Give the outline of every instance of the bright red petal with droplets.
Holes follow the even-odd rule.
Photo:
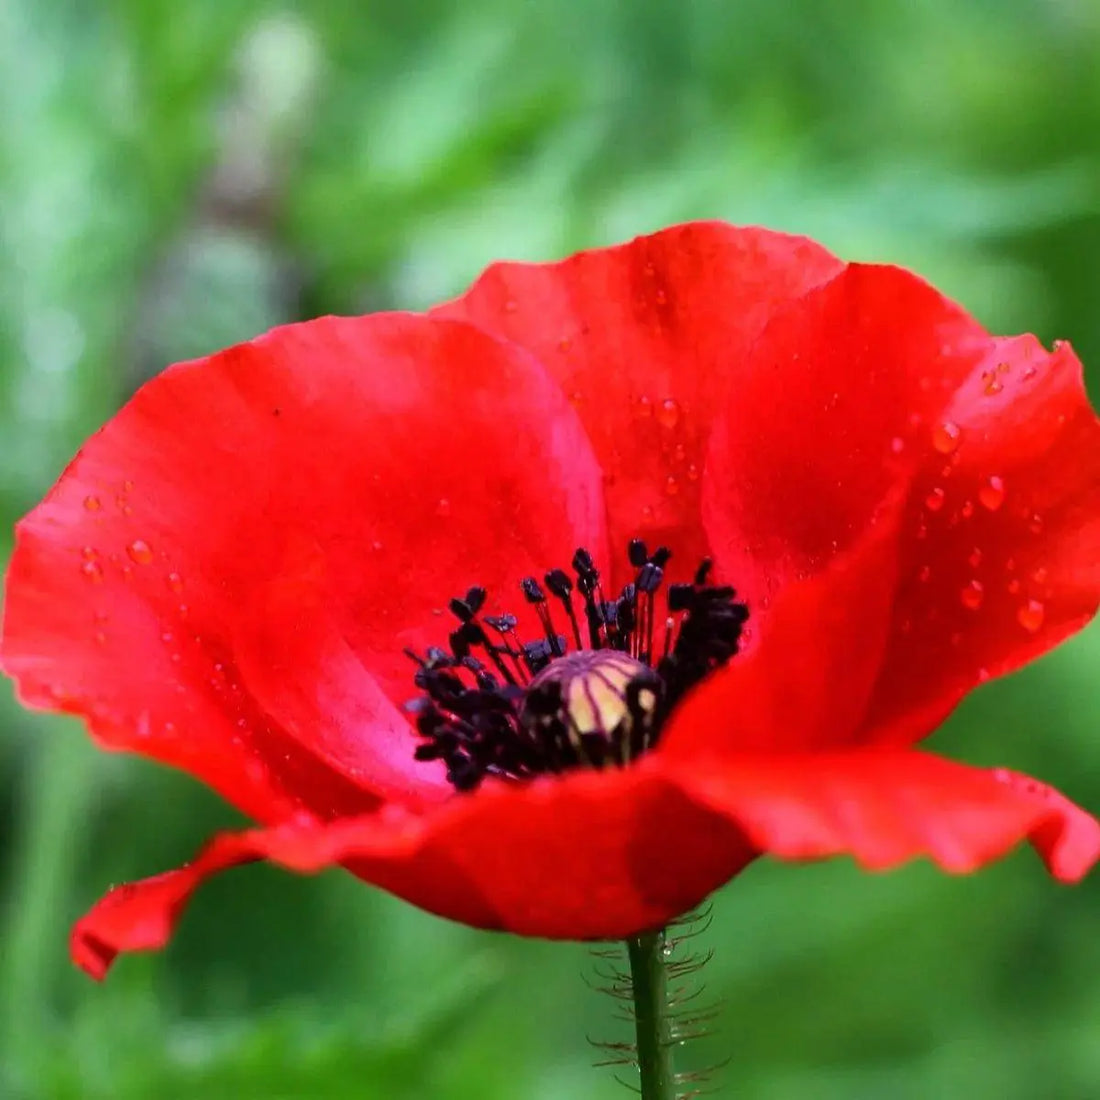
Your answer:
[[[1081,627],[1095,614],[1100,596],[1100,423],[1084,391],[1082,367],[1067,344],[1048,354],[1032,337],[1001,340],[955,394],[939,420],[927,425],[921,449],[922,464],[909,503],[887,654],[860,737],[908,742],[933,730],[966,692],[982,680],[1011,671],[1044,652]]]
[[[117,953],[163,947],[192,892],[206,877],[242,862],[263,858],[304,873],[340,863],[377,885],[425,909],[474,926],[563,939],[619,938],[646,928],[659,927],[689,909],[753,858],[735,827],[721,813],[692,804],[649,759],[628,770],[609,773],[582,772],[520,786],[485,788],[422,817],[386,812],[329,823],[298,821],[271,830],[219,835],[188,867],[113,890],[74,927],[72,948],[75,961],[94,976],[101,978]]]
[[[738,372],[737,383],[716,417],[704,476],[703,519],[721,573],[749,595],[753,611],[764,612],[775,593],[826,568],[879,523],[882,503],[907,485],[917,464],[916,445],[927,440],[927,421],[939,416],[957,387],[968,377],[992,340],[972,318],[914,275],[896,268],[854,265],[775,316]],[[865,622],[872,638],[881,633],[881,605],[854,600],[848,613]]]
[[[843,263],[812,241],[756,228],[741,229],[715,222],[677,226],[617,247],[583,253],[551,265],[500,263],[492,265],[463,297],[436,310],[439,314],[467,319],[533,351],[573,401],[605,471],[613,551],[636,535],[674,550],[673,573],[691,571],[708,548],[699,524],[700,479],[713,414],[731,393],[740,391],[751,345],[774,313],[842,269]],[[613,588],[634,578],[617,556],[613,560]]]
[[[1079,881],[1100,858],[1100,822],[1052,789],[1032,779],[1002,770],[982,770],[913,750],[866,747],[841,752],[780,755],[752,754],[712,759],[710,766],[685,768],[679,778],[684,790],[696,801],[724,815],[756,849],[785,860],[808,860],[848,854],[866,869],[883,870],[918,857],[928,857],[945,870],[958,874],[972,871],[1004,854],[1025,838],[1031,842],[1054,877],[1067,882]]]
[[[479,582],[501,596],[524,574],[567,559],[579,543],[606,554],[600,473],[582,428],[557,386],[529,357],[470,326],[404,314],[292,325],[204,360],[173,367],[148,385],[85,447],[44,502],[21,523],[8,581],[1,659],[26,704],[82,714],[102,744],[144,753],[193,772],[251,815],[270,822],[301,806],[322,817],[367,811],[378,796],[419,800],[449,792],[434,768],[412,762],[414,734],[391,700],[416,693],[402,646],[445,642],[450,620],[437,614],[449,597]]]
[[[840,754],[744,755],[675,776],[656,753],[629,771],[579,774],[520,787],[484,789],[421,818],[386,812],[328,823],[300,820],[276,828],[219,836],[186,868],[115,889],[74,927],[72,948],[75,961],[95,977],[102,977],[117,953],[163,947],[194,890],[210,875],[244,862],[265,858],[302,873],[339,863],[422,908],[471,925],[553,938],[621,938],[665,923],[693,906],[762,852],[788,859],[814,859],[848,852],[866,867],[880,869],[926,855],[951,872],[968,872],[1001,855],[1024,838],[1031,840],[1056,879],[1079,879],[1100,856],[1100,824],[1051,789],[1008,773],[981,771],[915,752],[865,749]]]

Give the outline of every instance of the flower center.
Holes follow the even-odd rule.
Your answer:
[[[523,578],[520,589],[539,620],[543,636],[524,642],[517,637],[517,616],[481,616],[487,591],[477,586],[449,602],[458,625],[450,635],[447,649],[432,647],[424,654],[405,651],[417,664],[414,682],[423,694],[408,705],[422,740],[415,753],[418,760],[444,760],[449,781],[460,791],[474,790],[487,775],[516,781],[579,767],[623,766],[656,744],[668,714],[693,685],[735,655],[749,611],[732,587],[709,585],[710,560],[703,560],[691,583],[667,585],[663,609],[657,605],[671,551],[663,547],[650,554],[640,539],[629,543],[628,557],[638,573],[615,599],[606,599],[591,554],[579,548],[572,559],[573,577],[560,568],[546,572],[543,584],[533,577]],[[567,622],[571,641],[556,628],[556,607]]]

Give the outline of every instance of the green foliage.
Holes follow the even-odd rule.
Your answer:
[[[545,258],[699,215],[811,233],[844,255],[906,263],[936,281],[994,327],[1071,338],[1087,362],[1100,365],[1100,7],[1021,0],[907,4],[614,0],[603,5],[329,1],[280,7],[260,0],[104,0],[98,5],[11,0],[0,13],[0,554],[12,521],[45,490],[79,442],[151,371],[301,315],[425,304],[453,294],[493,257]],[[0,1094],[17,1098],[272,1097],[600,1098],[622,1095],[584,1037],[618,1039],[607,1005],[579,981],[591,966],[583,949],[483,935],[430,918],[337,875],[302,880],[258,866],[230,874],[203,892],[167,954],[123,961],[106,986],[94,986],[68,967],[66,925],[111,882],[176,865],[232,814],[189,781],[139,761],[97,756],[73,723],[22,715],[6,695],[0,705]],[[842,865],[754,868],[717,898],[707,984],[725,1010],[694,1060],[733,1062],[723,1078],[739,1098],[979,1097],[1068,1100],[1095,1094],[1100,1071],[1098,885],[1059,891],[1024,854],[973,879],[951,880],[920,866],[878,878]],[[936,739],[971,761],[1031,767],[1085,803],[1098,807],[1094,669],[1100,648],[1095,630],[1030,671],[980,691]]]

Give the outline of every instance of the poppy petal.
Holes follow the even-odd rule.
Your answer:
[[[757,612],[784,586],[819,572],[881,520],[878,509],[899,485],[906,487],[918,463],[916,441],[927,438],[926,420],[939,416],[957,387],[971,374],[992,339],[959,307],[911,273],[892,267],[855,264],[774,316],[748,357],[714,424],[704,477],[703,518],[719,571],[747,595]],[[864,608],[856,600],[849,613],[859,619],[882,611],[878,606]]]
[[[858,543],[837,552],[821,572],[789,584],[761,609],[755,610],[745,630],[743,651],[722,668],[710,674],[674,708],[661,737],[661,751],[680,760],[723,753],[806,751],[851,743],[866,710],[886,648],[897,572],[900,514],[907,498],[899,492],[879,507],[876,524],[867,528]]]
[[[807,238],[707,221],[677,226],[612,248],[583,252],[556,264],[496,263],[459,299],[438,308],[437,314],[464,318],[532,351],[568,394],[589,435],[605,473],[613,549],[636,535],[672,547],[674,572],[691,571],[708,548],[699,524],[700,479],[713,412],[721,408],[731,387],[739,388],[749,350],[769,318],[784,305],[843,269],[842,262]],[[616,587],[632,579],[625,565],[614,559],[613,578]]]
[[[424,818],[388,811],[329,823],[303,819],[270,829],[219,835],[187,867],[117,888],[103,898],[73,929],[72,950],[75,961],[96,978],[102,976],[118,952],[159,948],[166,943],[192,892],[209,876],[246,861],[266,859],[303,873],[340,863],[369,881],[425,909],[474,926],[561,939],[609,939],[660,926],[689,909],[754,858],[737,829],[720,812],[702,808],[683,795],[648,758],[632,769],[610,773],[580,773],[517,787],[483,787],[474,795],[455,799]]]
[[[881,870],[924,856],[951,873],[968,873],[1001,856],[1025,838],[1034,846],[1054,878],[1068,882],[1080,880],[1100,857],[1100,822],[1045,784],[1003,769],[983,770],[913,750],[869,747],[829,753],[731,756],[681,770],[681,783],[692,798],[724,813],[755,849],[785,860],[808,860],[848,854],[866,869]]]
[[[465,324],[403,314],[293,324],[204,360],[178,365],[152,381],[84,448],[43,503],[21,523],[8,581],[1,659],[27,704],[82,714],[104,745],[141,752],[192,771],[260,821],[276,821],[297,805],[324,816],[369,811],[376,797],[439,796],[439,775],[412,760],[413,733],[391,702],[413,694],[411,665],[400,648],[446,642],[449,620],[440,613],[450,597],[480,583],[499,596],[525,574],[570,557],[578,543],[606,555],[601,475],[582,427],[557,386],[526,353]]]
[[[954,396],[943,417],[927,426],[921,466],[907,510],[899,576],[886,657],[861,737],[907,743],[933,730],[968,690],[986,679],[1012,671],[1078,630],[1095,614],[1100,596],[1100,422],[1085,393],[1082,366],[1066,343],[1047,353],[1032,336],[999,341]]]

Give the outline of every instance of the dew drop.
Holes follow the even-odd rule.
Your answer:
[[[98,552],[92,546],[84,546],[81,551],[81,556],[86,561],[92,561],[98,558]]]
[[[680,417],[680,408],[677,402],[671,398],[667,398],[661,402],[657,410],[657,419],[660,424],[667,429],[671,429],[675,427],[679,421]]]
[[[940,453],[945,455],[953,453],[958,447],[961,435],[961,429],[954,423],[949,421],[939,424],[934,430],[932,436],[932,443],[935,450]]]
[[[922,583],[927,583],[931,576],[932,571],[930,565],[924,564],[919,569],[917,573],[917,580]]]
[[[941,510],[945,501],[945,492],[943,488],[938,486],[931,489],[925,498],[925,505],[928,510],[932,512],[937,512]]]
[[[1049,578],[1049,570],[1044,566],[1038,566],[1032,571],[1031,576],[1033,580],[1036,584],[1045,585]]]
[[[94,583],[101,583],[103,580],[103,571],[101,565],[96,560],[85,560],[81,566],[81,571],[88,580]]]
[[[981,564],[983,557],[983,553],[981,549],[977,547],[973,548],[968,556],[968,563],[972,568],[977,569]]]
[[[1003,479],[996,475],[991,475],[978,490],[978,499],[985,508],[991,511],[996,511],[1002,504],[1005,498],[1006,490]]]
[[[898,455],[904,451],[905,447],[905,440],[900,436],[894,436],[890,442],[890,449],[893,454]]]
[[[644,504],[641,509],[641,516],[644,521],[651,521],[654,515],[654,510],[652,506],[648,504]]]
[[[964,519],[968,519],[972,517],[974,513],[974,502],[966,499],[960,509],[960,516]]]
[[[987,396],[994,396],[1003,391],[1003,384],[995,375],[986,381],[984,387],[984,394]]]
[[[693,463],[688,465],[686,473],[689,481],[698,481],[700,474],[698,467]]]
[[[168,573],[166,577],[166,584],[171,591],[178,594],[182,591],[183,585],[183,580],[179,573],[173,571]]]
[[[1022,379],[1029,381],[1037,375],[1038,371],[1034,365],[1030,365],[1023,370]]]
[[[1010,363],[1006,362],[1000,362],[997,366],[997,372],[1001,374],[1006,374],[1010,372],[1011,367]]]
[[[969,582],[960,592],[960,600],[963,606],[969,610],[975,611],[981,607],[984,596],[984,589],[982,583],[975,579]]]
[[[449,499],[444,497],[439,499],[436,504],[435,513],[437,517],[445,518],[451,515],[451,503]]]
[[[102,504],[98,496],[94,495],[87,495],[83,501],[83,507],[90,512],[97,512],[101,510]]]
[[[375,553],[382,551],[385,545],[379,540],[374,540],[371,544],[371,548]]]
[[[569,396],[570,403],[575,407],[580,406],[583,402],[583,394],[579,391],[572,391]]]
[[[134,563],[144,565],[150,564],[153,560],[153,553],[148,543],[142,539],[136,539],[127,546],[127,554]]]
[[[1016,617],[1021,626],[1030,633],[1035,633],[1040,629],[1043,623],[1045,614],[1045,608],[1042,602],[1034,599],[1029,599],[1018,608]]]
[[[94,634],[94,640],[99,645],[105,645],[107,641],[107,636],[105,632],[101,630],[97,630]]]
[[[174,634],[170,631],[164,631],[161,635],[161,640],[166,644],[170,644],[174,639]]]
[[[978,669],[977,674],[977,678],[979,683],[987,682],[991,677],[989,669],[983,666]]]
[[[666,479],[665,484],[665,493],[669,496],[674,496],[679,493],[680,485],[678,479],[670,474]]]
[[[637,399],[636,406],[636,413],[639,418],[646,419],[651,418],[654,412],[652,400],[647,395],[642,395]]]
[[[1009,594],[1014,595],[1018,594],[1021,588],[1021,583],[1019,579],[1014,577],[1008,582],[1006,587]]]
[[[1038,513],[1033,513],[1029,519],[1028,528],[1031,533],[1037,535],[1042,533],[1044,525],[1043,517]]]

